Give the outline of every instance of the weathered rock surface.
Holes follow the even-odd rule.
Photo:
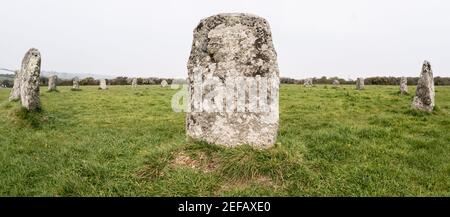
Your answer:
[[[358,79],[357,77],[356,85],[356,89],[359,90],[363,90],[364,88],[364,78],[359,77]]]
[[[131,84],[133,88],[136,88],[138,86],[138,82],[137,78],[133,78],[132,80],[132,84]]]
[[[99,89],[103,90],[107,90],[108,89],[107,86],[106,79],[100,79],[100,84]]]
[[[57,77],[56,75],[53,75],[49,77],[48,80],[48,91],[56,91],[56,87]]]
[[[10,94],[9,101],[16,101],[20,100],[20,92],[21,76],[20,70],[16,70],[18,71],[15,71],[15,75],[14,84]]]
[[[72,90],[80,90],[80,86],[79,82],[80,82],[78,77],[74,77],[73,79],[73,83]]]
[[[401,77],[400,82],[400,93],[403,94],[408,94],[407,79],[406,77]]]
[[[304,87],[309,87],[313,86],[313,79],[312,78],[308,78],[304,80]]]
[[[279,72],[276,52],[273,46],[270,28],[266,20],[260,17],[248,14],[234,13],[232,14],[220,14],[203,19],[194,30],[194,38],[190,57],[188,63],[188,107],[186,123],[187,136],[192,139],[204,141],[229,147],[233,147],[245,144],[258,148],[267,148],[273,146],[276,140],[279,118],[278,103],[279,81]],[[250,90],[253,84],[256,80],[259,90],[254,92]],[[210,111],[211,105],[218,110],[214,112],[205,112],[205,108]],[[215,81],[215,88],[211,88],[210,81]],[[218,87],[226,85],[226,91]],[[255,100],[260,100],[257,109]],[[226,109],[221,107],[222,102]]]
[[[168,86],[168,82],[166,80],[162,80],[161,83],[161,87],[167,87]]]
[[[40,89],[39,85],[40,81],[41,56],[41,54],[36,48],[31,48],[25,55],[22,62],[21,71],[20,95],[21,99],[21,103],[24,108],[31,111],[40,109]]]
[[[416,92],[415,96],[412,103],[412,107],[416,109],[427,111],[431,112],[434,108],[435,104],[435,91],[433,74],[430,63],[428,61],[424,61],[420,77],[418,81]]]

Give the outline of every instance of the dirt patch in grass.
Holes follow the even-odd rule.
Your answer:
[[[207,173],[214,172],[219,166],[219,161],[217,157],[214,157],[203,152],[196,152],[188,154],[184,151],[178,151],[176,152],[172,152],[172,154],[161,156],[155,156],[150,158],[145,165],[136,172],[136,176],[140,178],[153,180],[164,177],[166,172],[171,169],[186,168],[197,170],[203,173]]]
[[[189,155],[183,151],[181,151],[175,155],[170,165],[174,168],[182,167],[186,167],[194,169],[197,169],[203,172],[203,173],[207,173],[212,172],[216,170],[219,162],[217,158],[210,156],[203,152],[199,152],[192,155]]]

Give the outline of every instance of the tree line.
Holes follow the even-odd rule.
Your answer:
[[[400,77],[382,77],[379,76],[375,77],[369,77],[365,78],[365,85],[399,85]],[[332,84],[334,80],[338,80],[340,84],[355,84],[356,80],[348,80],[336,77],[328,77],[324,76],[319,78],[313,77],[313,84]],[[137,78],[138,82],[138,85],[147,85],[160,84],[162,80],[166,80],[170,85],[174,79],[170,78],[163,78],[151,77],[149,78]],[[106,79],[108,85],[130,85],[132,81],[132,78],[122,76],[111,79]],[[14,83],[14,75],[6,74],[0,74],[0,87],[12,87]],[[303,84],[304,79],[296,79],[283,77],[279,79],[282,84]],[[99,85],[99,80],[92,77],[87,77],[80,80],[80,85]],[[434,78],[435,85],[450,85],[450,77],[438,77],[440,76]],[[69,86],[73,85],[73,79],[62,79],[58,78],[56,83],[60,86]],[[417,85],[419,77],[407,77],[408,85]],[[48,77],[41,77],[40,83],[44,86],[48,84]]]
[[[400,77],[382,77],[379,76],[375,77],[367,77],[364,81],[365,85],[399,85],[400,81]],[[334,80],[338,80],[340,84],[356,84],[356,80],[348,80],[336,77],[326,77],[325,76],[318,78],[313,77],[313,84],[332,84]],[[450,85],[450,77],[442,77],[438,76],[434,77],[434,81],[435,85],[439,85],[441,86],[446,85]],[[305,79],[295,79],[283,77],[279,81],[284,84],[303,84]],[[417,85],[419,77],[407,77],[408,85]]]
[[[139,85],[146,85],[159,84],[164,80],[165,80],[170,84],[173,79],[167,78],[161,78],[152,77],[148,78],[137,78],[138,84]],[[112,79],[105,79],[108,85],[131,85],[132,81],[133,78],[120,76]],[[99,85],[100,81],[99,79],[96,79],[92,77],[85,77],[87,78],[80,79],[79,82],[80,85]],[[58,78],[56,83],[60,86],[71,86],[73,83],[73,79],[62,79]],[[40,81],[42,85],[48,85],[48,78],[46,77],[41,77],[41,81]]]

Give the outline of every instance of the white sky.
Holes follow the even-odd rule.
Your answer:
[[[266,18],[271,26],[275,48],[277,52],[281,76],[299,78],[324,76],[336,76],[347,78],[378,76],[418,76],[424,59],[431,61],[435,76],[450,76],[450,1],[438,0],[318,0],[311,1],[287,0],[270,1],[260,0],[127,0],[0,0],[0,67],[18,68],[25,52],[32,47],[39,48],[43,57],[42,70],[54,70],[60,72],[134,76],[183,77],[187,75],[186,65],[192,42],[192,31],[201,19],[221,12],[243,12],[252,13]]]

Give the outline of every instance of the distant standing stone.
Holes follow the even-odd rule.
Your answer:
[[[100,85],[99,89],[103,90],[107,90],[108,89],[107,86],[106,79],[100,79]]]
[[[412,107],[416,109],[427,111],[431,112],[434,108],[435,104],[435,91],[433,74],[430,63],[428,61],[424,61],[420,77],[418,81],[416,92],[415,96],[412,103]]]
[[[78,77],[74,77],[73,79],[73,83],[72,90],[80,90],[79,79]]]
[[[334,79],[332,83],[335,87],[340,85],[340,82],[336,79],[335,80]]]
[[[312,78],[308,78],[304,80],[304,87],[311,87],[313,84],[313,79]]]
[[[138,82],[137,78],[133,78],[132,81],[132,87],[135,88],[138,86]]]
[[[215,15],[202,20],[194,30],[194,34],[192,48],[188,63],[188,106],[186,130],[188,138],[229,147],[233,147],[246,144],[259,149],[272,147],[275,143],[278,129],[279,113],[278,109],[279,75],[276,52],[273,45],[271,31],[268,23],[265,19],[253,15],[238,13],[228,13]],[[266,107],[266,110],[260,107]]]
[[[408,92],[407,82],[407,78],[405,77],[401,77],[400,82],[400,90],[401,94],[407,94]]]
[[[20,70],[16,70],[15,73],[14,85],[12,89],[10,94],[9,101],[16,101],[20,100],[20,92],[21,76]]]
[[[21,78],[22,76],[20,87],[20,93],[22,106],[28,110],[33,111],[31,110],[36,110],[40,109],[40,90],[39,86],[40,80],[41,60],[41,56],[40,52],[36,49],[32,47],[25,55],[22,62],[21,73]]]
[[[168,85],[167,81],[166,80],[162,80],[161,83],[161,87],[167,87]]]
[[[56,75],[53,75],[49,77],[48,80],[48,90],[49,92],[54,91],[56,91],[56,87],[57,77]]]
[[[363,90],[364,88],[364,78],[360,77],[358,79],[357,77],[356,85],[356,89],[359,90]]]

